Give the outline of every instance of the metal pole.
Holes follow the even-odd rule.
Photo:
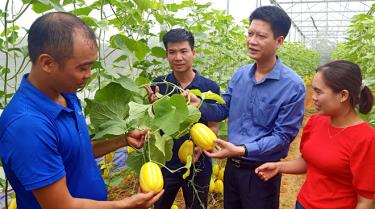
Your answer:
[[[229,12],[230,0],[227,0],[227,9],[226,9],[228,16],[229,14]]]

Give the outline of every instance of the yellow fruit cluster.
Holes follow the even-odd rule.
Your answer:
[[[202,149],[207,150],[211,150],[215,147],[215,143],[216,135],[205,125],[201,123],[195,123],[190,130],[191,138],[194,140],[187,140],[183,143],[179,149],[178,154],[179,159],[182,163],[186,163],[189,156],[193,157],[194,149],[194,143]],[[163,188],[164,183],[162,174],[159,166],[153,162],[146,162],[141,168],[139,179],[140,187],[143,192],[147,192],[151,191],[160,192]],[[218,184],[217,189],[218,193],[223,193],[223,184],[222,180],[224,176],[222,174],[220,182],[215,182],[215,184]],[[129,146],[128,148],[128,153],[132,152]]]
[[[209,192],[213,192],[223,194],[224,184],[223,185],[224,179],[224,174],[225,168],[219,168],[221,167],[217,164],[216,163],[213,167],[213,171],[210,182],[209,191]]]

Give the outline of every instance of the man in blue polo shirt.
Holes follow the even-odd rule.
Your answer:
[[[208,156],[216,158],[228,158],[224,176],[224,209],[279,209],[279,195],[281,175],[276,176],[265,183],[255,174],[255,168],[265,162],[272,161],[277,161],[287,156],[290,144],[298,133],[304,114],[304,105],[305,89],[303,81],[293,70],[282,64],[281,60],[276,55],[277,49],[281,46],[290,29],[291,21],[287,14],[280,8],[273,6],[264,6],[256,9],[250,16],[250,25],[248,31],[247,45],[249,55],[256,63],[243,66],[234,74],[229,83],[226,92],[221,96],[227,101],[225,105],[203,103],[200,109],[203,117],[206,121],[219,121],[228,117],[228,142],[218,139],[217,142],[220,148],[212,153],[206,152]],[[191,102],[196,105],[201,101],[191,94]]]
[[[202,76],[191,66],[196,53],[194,50],[194,38],[191,32],[184,29],[172,29],[163,36],[163,41],[166,51],[166,56],[172,70],[170,74],[156,78],[153,82],[158,82],[167,81],[177,85],[184,89],[198,89],[203,92],[210,91],[220,95],[220,88],[216,83],[209,79]],[[195,209],[207,208],[208,192],[212,169],[211,159],[206,156],[196,147],[193,161],[195,164],[195,169],[191,171],[191,175],[186,179],[182,179],[183,171],[171,174],[167,169],[162,169],[164,180],[164,185],[165,193],[155,205],[155,209],[170,209],[178,191],[182,187],[186,208]],[[165,165],[171,169],[176,169],[185,165],[179,161],[178,150],[183,143],[191,137],[188,134],[178,139],[174,139],[173,154],[172,159]],[[159,84],[154,90],[164,95],[173,92],[173,87],[163,84]],[[217,134],[218,128],[218,124],[214,122],[209,123],[201,118],[199,122],[206,124]],[[153,90],[148,88],[149,95],[152,102],[156,99]],[[194,184],[197,191],[194,191],[192,184]],[[173,93],[179,93],[176,89]],[[195,176],[191,183],[193,174]]]
[[[0,155],[6,175],[16,195],[18,209],[49,209],[72,208],[77,209],[84,208],[97,209],[112,208],[149,208],[163,193],[140,193],[119,201],[107,201],[107,190],[94,157],[98,157],[124,146],[131,144],[137,147],[142,146],[145,132],[135,131],[119,137],[92,145],[90,139],[84,115],[75,91],[83,87],[91,75],[91,66],[97,58],[97,47],[95,33],[81,20],[72,14],[60,12],[56,12],[41,16],[31,26],[28,36],[28,48],[32,66],[30,73],[24,76],[18,90],[8,105],[2,113],[0,120]]]

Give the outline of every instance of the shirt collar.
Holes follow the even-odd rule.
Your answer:
[[[263,81],[267,79],[271,79],[278,80],[281,78],[281,74],[283,66],[283,65],[280,59],[276,55],[276,62],[273,68],[267,75],[263,80]],[[251,77],[253,77],[255,76],[256,64],[255,62],[251,67],[250,72]]]
[[[39,107],[40,107],[41,111],[46,113],[50,115],[55,118],[59,115],[61,111],[65,109],[65,110],[69,111],[71,109],[69,108],[65,108],[62,106],[53,101],[49,98],[32,84],[29,82],[27,78],[29,74],[25,74],[22,79],[20,86],[20,90],[24,92],[28,99],[33,103]]]
[[[199,88],[200,81],[201,76],[194,68],[193,70],[195,74],[195,75],[192,81],[186,88],[186,89],[190,89]],[[173,71],[170,75],[170,81],[173,83],[180,85],[175,76],[174,75]]]

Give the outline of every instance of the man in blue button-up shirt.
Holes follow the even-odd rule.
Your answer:
[[[25,75],[18,90],[0,117],[0,155],[6,175],[16,195],[18,209],[60,209],[64,208],[79,209],[88,208],[92,209],[149,208],[162,195],[154,192],[137,194],[119,201],[107,201],[107,190],[94,157],[98,157],[131,143],[135,147],[142,147],[145,132],[135,131],[107,141],[91,144],[87,126],[80,104],[75,91],[83,87],[91,75],[91,66],[97,58],[97,47],[95,33],[81,20],[72,14],[60,12],[45,14],[37,19],[31,26],[28,36],[28,46],[32,67],[30,73]]]
[[[224,208],[229,209],[275,209],[279,207],[279,193],[281,177],[280,175],[267,182],[263,182],[254,172],[255,168],[264,162],[271,161],[277,161],[287,156],[289,145],[298,133],[304,114],[304,103],[305,89],[303,81],[293,70],[282,64],[281,60],[276,55],[276,51],[282,45],[291,25],[290,19],[284,11],[277,7],[271,6],[264,6],[256,9],[250,16],[250,26],[248,30],[247,46],[249,55],[256,63],[241,67],[233,76],[229,83],[226,91],[222,96],[227,103],[223,105],[203,103],[201,107],[202,117],[208,121],[219,121],[228,117],[228,142],[218,139],[219,150],[213,153],[205,152],[208,156],[216,158],[228,158],[224,180]],[[192,102],[200,102],[197,98],[192,97]]]

